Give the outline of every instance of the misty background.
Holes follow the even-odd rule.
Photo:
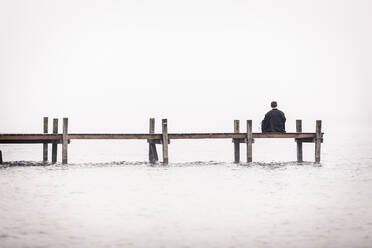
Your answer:
[[[196,132],[233,131],[233,119],[241,119],[241,129],[245,131],[245,120],[253,119],[253,131],[259,131],[259,125],[272,100],[278,101],[279,107],[287,115],[287,131],[295,131],[295,119],[303,119],[303,131],[315,131],[315,119],[322,119],[324,132],[370,128],[372,108],[369,99],[371,95],[372,19],[371,14],[372,2],[366,1],[191,1],[87,1],[83,0],[65,1],[10,1],[0,0],[0,100],[0,132],[42,132],[42,117],[69,117],[69,132],[148,132],[148,117],[158,118],[156,130],[160,130],[160,118],[168,118],[170,132]]]
[[[296,163],[296,144],[293,139],[256,139],[253,148],[253,163],[246,164],[246,144],[241,145],[241,164],[233,164],[233,144],[230,139],[194,140],[171,140],[169,147],[169,166],[148,164],[148,143],[144,140],[73,140],[68,147],[68,165],[42,163],[42,144],[28,145],[0,144],[4,162],[0,169],[0,247],[148,247],[252,247],[372,247],[371,227],[372,223],[372,141],[371,67],[372,49],[372,1],[368,0],[231,0],[146,1],[116,0],[0,0],[0,133],[41,133],[43,129],[43,116],[49,116],[49,132],[53,118],[69,117],[69,133],[144,133],[149,131],[149,118],[156,118],[156,131],[160,132],[161,118],[168,118],[168,132],[233,132],[233,119],[240,119],[241,133],[246,131],[246,119],[252,119],[254,132],[260,132],[260,123],[274,99],[287,117],[287,132],[295,132],[295,119],[303,119],[303,132],[315,132],[315,120],[322,120],[324,142],[321,146],[321,164],[314,164],[314,143],[303,143],[304,163]],[[57,162],[61,162],[61,148],[59,144]],[[157,145],[159,157],[162,162],[161,146]]]

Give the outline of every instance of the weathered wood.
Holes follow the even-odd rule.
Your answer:
[[[296,143],[298,141],[299,141],[303,143],[315,143],[316,138],[298,138],[300,139],[295,138]],[[323,138],[319,139],[321,140],[321,143],[323,143]],[[321,136],[323,137],[323,133]]]
[[[155,162],[159,161],[157,150],[156,145],[156,143],[152,143],[153,147],[152,145],[152,150],[154,157]]]
[[[184,134],[178,133],[170,133],[169,135],[169,139],[217,139],[232,138],[245,139],[247,134],[243,133],[236,134],[234,133],[182,133]],[[315,133],[300,133],[302,134],[294,133],[252,133],[252,137],[255,138],[315,138]]]
[[[162,143],[161,139],[153,139],[146,141],[149,143],[158,144],[162,144]],[[168,144],[170,143],[169,141]]]
[[[139,139],[158,140],[162,140],[162,134],[150,134],[146,133],[134,134],[98,134],[80,133],[76,134],[70,133],[72,134],[68,134],[69,139]],[[246,133],[168,133],[169,139],[246,139]],[[8,141],[12,140],[19,141],[38,140],[42,143],[49,140],[51,141],[55,140],[57,141],[62,140],[62,134],[0,134],[0,143],[3,141]],[[316,133],[253,133],[253,138],[316,138]]]
[[[247,121],[247,133],[239,133],[239,122],[234,120],[234,133],[168,133],[167,119],[162,120],[162,134],[155,134],[155,120],[150,120],[150,133],[125,134],[121,133],[117,134],[78,133],[72,134],[68,133],[68,118],[63,118],[63,133],[58,135],[58,119],[53,119],[53,134],[48,134],[48,119],[44,117],[44,133],[18,134],[0,133],[0,143],[17,144],[34,144],[36,143],[43,144],[43,161],[47,162],[48,146],[44,150],[44,146],[52,142],[52,163],[56,162],[57,158],[57,144],[62,143],[62,163],[67,164],[67,160],[68,145],[71,139],[147,139],[149,146],[149,161],[158,161],[156,148],[155,144],[162,143],[163,153],[163,163],[168,164],[168,145],[171,139],[223,139],[227,138],[231,139],[234,144],[234,162],[240,162],[240,148],[239,144],[245,142],[247,146],[247,162],[252,162],[252,145],[254,142],[254,138],[294,138],[297,143],[297,160],[302,162],[302,143],[307,142],[315,142],[315,162],[320,163],[320,145],[323,141],[323,133],[321,133],[321,121],[317,121],[316,129],[316,133],[303,133],[300,120],[296,120],[296,133],[252,133],[252,120]]]
[[[58,142],[54,141],[52,144],[52,163],[56,163],[57,161],[57,146]],[[56,119],[53,119],[53,134],[58,134],[58,119],[54,118]]]
[[[316,123],[316,131],[315,148],[315,163],[320,163],[321,147],[321,139],[322,135],[321,130],[321,120],[317,120]]]
[[[154,163],[155,161],[152,149],[152,144],[150,140],[149,145],[149,161],[150,163]],[[150,134],[154,133],[155,125],[155,120],[154,118],[150,118],[149,127],[149,132]]]
[[[156,146],[156,143],[151,144],[153,145],[152,148],[153,153],[155,162],[157,162],[159,160]]]
[[[239,142],[237,143],[242,143],[246,144],[246,138],[234,138],[232,142],[232,143]],[[252,144],[256,143],[255,142],[254,138],[252,141]],[[245,135],[246,137],[246,134]]]
[[[297,139],[297,162],[303,162],[303,146],[302,141],[301,141]],[[296,120],[296,132],[301,133],[302,131],[302,120]]]
[[[56,143],[60,144],[62,143],[62,139],[55,140],[57,141],[47,139],[46,141],[45,139],[39,140],[34,140],[36,139],[30,140],[17,140],[11,139],[13,140],[0,140],[0,144],[41,144],[46,143],[51,144],[55,142],[58,142]],[[70,139],[69,142],[70,144]]]
[[[240,163],[240,143],[238,139],[233,139],[234,143],[234,163]],[[240,132],[239,121],[240,120],[234,120],[234,133],[238,133]]]
[[[3,162],[2,151],[0,149],[0,164],[4,163]]]
[[[148,140],[149,144],[149,159],[150,163],[156,163],[154,162],[158,161],[158,156],[155,142],[154,141],[156,140]],[[150,134],[154,134],[155,132],[155,120],[154,118],[150,118],[150,123],[149,132]]]
[[[162,142],[163,162],[164,164],[168,164],[168,142],[169,138],[168,133],[167,119],[162,119]]]
[[[24,141],[41,140],[40,144],[41,143],[49,141],[61,140],[62,139],[62,135],[50,134],[43,134],[39,133],[41,134],[0,134],[0,142],[5,140]]]
[[[158,139],[162,139],[162,135],[160,134],[150,134],[146,133],[134,134],[94,134],[84,133],[76,134],[72,133],[68,135],[70,139],[145,139],[149,140]]]
[[[63,139],[62,146],[62,164],[67,164],[68,162],[68,118],[63,118],[63,128],[62,141]]]
[[[48,143],[44,142],[43,145],[43,163],[46,163],[48,160]],[[48,117],[44,117],[43,120],[43,133],[48,133]]]
[[[246,142],[247,146],[247,161],[248,163],[252,162],[252,145],[253,141],[252,126],[252,120],[247,120],[247,138]]]

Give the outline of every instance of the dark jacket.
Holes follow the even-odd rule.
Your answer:
[[[263,133],[266,132],[276,132],[285,133],[285,123],[286,119],[284,113],[281,111],[277,109],[273,109],[267,113],[266,114],[264,119],[261,124],[261,128]]]

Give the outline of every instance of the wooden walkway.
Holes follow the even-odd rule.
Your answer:
[[[316,131],[313,133],[302,132],[302,120],[296,120],[296,132],[292,133],[252,133],[252,121],[248,119],[246,132],[240,133],[239,120],[234,120],[234,132],[230,133],[168,133],[167,119],[162,119],[162,134],[157,134],[154,132],[155,128],[155,119],[150,118],[149,133],[122,134],[124,133],[112,134],[68,133],[68,118],[63,118],[63,129],[62,133],[58,133],[58,119],[53,119],[53,133],[48,133],[48,118],[44,116],[43,129],[44,133],[22,134],[12,134],[0,133],[0,144],[43,144],[43,162],[48,162],[48,144],[52,144],[52,163],[57,163],[57,146],[62,144],[62,163],[67,165],[68,159],[68,145],[72,139],[141,139],[146,140],[149,144],[149,160],[152,164],[158,161],[158,157],[156,144],[162,144],[162,149],[163,163],[168,165],[168,147],[171,139],[232,139],[234,146],[234,163],[240,163],[240,143],[245,143],[247,151],[247,163],[252,162],[252,150],[254,139],[261,138],[288,138],[295,139],[297,146],[297,162],[303,162],[302,143],[307,142],[315,143],[315,162],[320,163],[320,149],[323,138],[323,134],[321,131],[321,120],[316,121]],[[2,163],[2,154],[0,150],[0,163]]]

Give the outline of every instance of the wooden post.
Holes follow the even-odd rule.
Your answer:
[[[169,142],[168,136],[167,119],[162,119],[162,145],[163,151],[162,149],[163,155],[163,164],[168,164],[168,140]]]
[[[303,162],[303,145],[301,141],[297,140],[297,162]],[[301,133],[302,131],[302,120],[296,120],[296,131],[297,133]]]
[[[156,144],[152,141],[154,140],[149,140],[149,159],[150,163],[156,163],[154,162],[158,161],[158,156],[156,148]],[[155,120],[154,118],[150,118],[150,122],[149,131],[150,134],[154,134],[155,132]]]
[[[52,163],[56,163],[57,161],[57,142],[53,142],[52,147]],[[53,134],[58,134],[58,119],[53,119]]]
[[[43,143],[43,163],[47,163],[48,161],[48,143]],[[43,133],[46,134],[48,133],[48,117],[44,117],[43,120]]]
[[[68,118],[63,118],[63,124],[62,147],[62,164],[67,164],[68,162]]]
[[[247,161],[248,163],[252,162],[252,145],[253,141],[252,128],[252,120],[247,120],[247,137],[246,141],[247,147]]]
[[[150,163],[154,163],[155,161],[152,149],[152,144],[151,140],[147,140],[149,141],[149,161]],[[150,118],[149,127],[149,134],[154,133],[155,124],[155,120],[154,118]]]
[[[3,163],[2,152],[0,149],[0,164],[2,164]]]
[[[321,120],[317,120],[316,123],[316,131],[315,148],[315,163],[320,163],[321,144]]]
[[[234,163],[239,163],[240,161],[240,144],[239,140],[235,139],[234,140]],[[239,120],[234,120],[234,133],[238,133],[240,132],[239,128],[240,130],[239,124]]]

